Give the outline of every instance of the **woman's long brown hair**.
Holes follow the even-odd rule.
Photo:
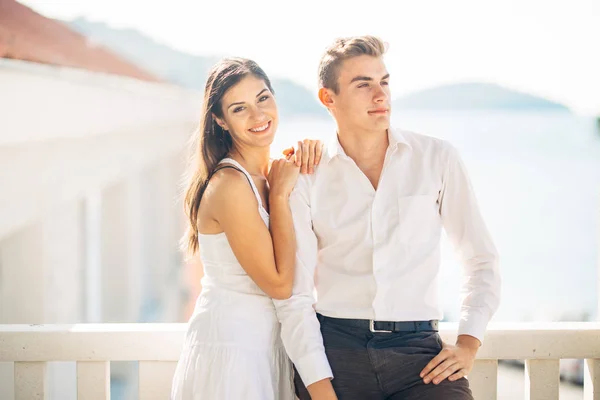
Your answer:
[[[269,79],[265,73],[254,61],[241,58],[227,58],[222,60],[211,69],[206,83],[201,117],[198,130],[194,134],[193,148],[184,199],[184,207],[188,220],[188,227],[182,243],[188,255],[194,255],[198,250],[198,213],[201,200],[209,181],[219,162],[231,152],[233,143],[230,133],[219,126],[213,116],[223,119],[223,114],[221,101],[225,93],[245,77],[251,75],[263,80],[270,91],[274,93]]]

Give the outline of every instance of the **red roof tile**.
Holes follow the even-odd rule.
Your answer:
[[[159,79],[135,65],[121,58],[107,49],[93,44],[84,36],[72,30],[64,24],[40,15],[29,8],[13,0],[0,0],[0,57],[16,59],[48,64],[80,68],[94,71],[126,76],[149,81],[160,81]]]

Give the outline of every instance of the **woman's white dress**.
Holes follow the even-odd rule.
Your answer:
[[[280,338],[280,327],[272,300],[254,282],[246,273],[237,260],[224,233],[209,235],[199,234],[200,255],[204,269],[201,293],[197,300],[194,312],[188,323],[188,327],[181,355],[174,376],[171,394],[171,400],[197,399],[208,400],[236,399],[257,400],[294,400],[292,368]],[[224,159],[221,163],[235,166],[246,175],[258,201],[260,215],[268,227],[269,216],[262,204],[261,197],[248,172],[236,160]]]

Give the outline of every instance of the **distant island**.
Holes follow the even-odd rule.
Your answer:
[[[416,92],[397,99],[393,103],[393,108],[400,109],[443,110],[498,110],[521,111],[546,110],[555,111],[570,111],[566,106],[542,98],[508,89],[496,84],[472,82],[466,83],[450,84]]]
[[[162,79],[186,87],[202,91],[210,68],[220,57],[196,56],[179,51],[157,42],[140,32],[130,29],[114,29],[103,23],[91,22],[84,18],[78,18],[71,21],[60,21],[88,38],[92,44],[97,44],[108,48],[124,58]],[[539,110],[568,111],[568,107],[529,94],[521,93],[494,84],[473,82],[469,83],[450,84],[416,92],[393,101],[393,109],[442,110],[495,110],[524,111]],[[327,114],[323,106],[319,104],[315,93],[289,79],[281,78],[272,78],[281,115],[303,115],[326,118]]]

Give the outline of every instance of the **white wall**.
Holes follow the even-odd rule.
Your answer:
[[[155,304],[160,311],[154,318],[173,322],[179,316],[178,257],[177,242],[183,232],[178,183],[183,170],[186,143],[197,123],[201,102],[200,94],[175,87],[85,71],[0,59],[0,323],[138,322],[145,304]],[[48,366],[48,382],[51,399],[71,399],[74,394],[74,364],[59,363]],[[0,369],[0,399],[12,399],[12,370],[3,364]],[[113,375],[128,377],[136,371],[126,365],[113,368]]]
[[[0,59],[0,238],[40,218],[43,213],[59,204],[83,197],[86,192],[110,184],[180,152],[197,124],[201,101],[201,94],[169,86],[136,81],[132,79]]]

